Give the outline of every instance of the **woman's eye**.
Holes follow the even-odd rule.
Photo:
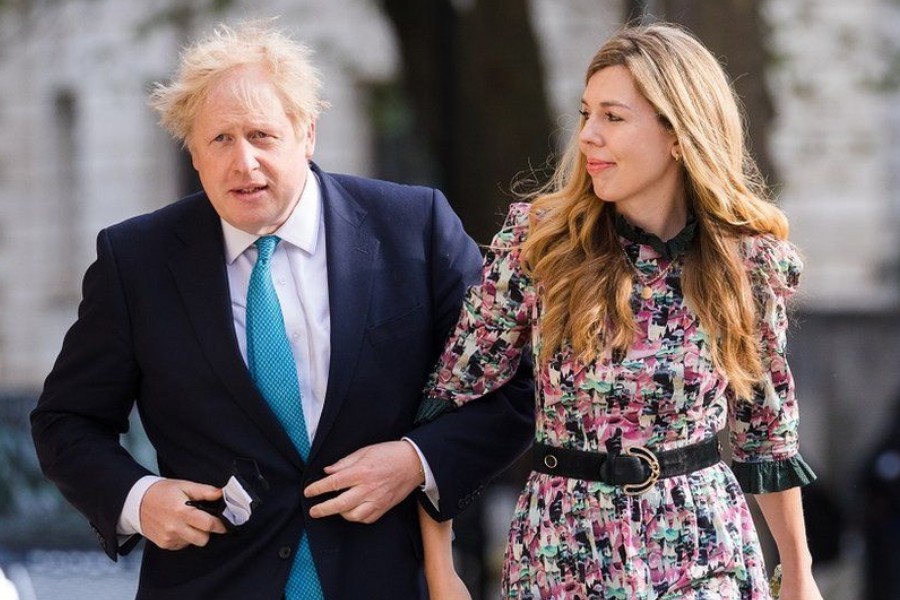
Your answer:
[[[613,122],[619,122],[623,120],[622,118],[615,114],[611,112],[606,112],[605,115],[608,121]]]
[[[581,116],[586,119],[589,118],[590,113],[585,109],[583,108],[578,111]]]

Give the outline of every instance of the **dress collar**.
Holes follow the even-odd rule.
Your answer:
[[[670,240],[664,241],[657,236],[629,223],[621,214],[616,213],[614,222],[616,233],[622,237],[634,243],[650,246],[664,258],[670,260],[682,255],[688,250],[695,236],[697,224],[695,217],[691,213],[684,228]]]

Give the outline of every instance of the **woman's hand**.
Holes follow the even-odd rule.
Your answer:
[[[814,580],[810,569],[805,569],[795,570],[788,567],[783,567],[783,572],[780,595],[778,596],[778,600],[824,600]]]

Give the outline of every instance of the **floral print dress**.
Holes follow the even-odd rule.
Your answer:
[[[794,290],[802,264],[790,245],[768,236],[747,237],[741,244],[760,314],[759,333],[766,378],[750,400],[738,401],[730,394],[725,377],[712,366],[708,337],[681,296],[679,255],[667,256],[668,245],[620,222],[617,226],[624,251],[652,290],[637,281],[632,299],[639,335],[624,357],[605,353],[586,365],[565,347],[536,373],[536,442],[558,447],[605,453],[605,442],[621,430],[623,447],[644,446],[658,452],[704,441],[727,426],[733,451],[732,468],[722,463],[685,475],[662,479],[641,495],[628,496],[617,486],[532,471],[516,505],[505,556],[502,586],[503,598],[548,599],[769,598],[768,584],[759,543],[743,493],[772,492],[808,483],[815,478],[798,453],[798,414],[791,375],[785,360],[785,300]],[[423,422],[493,390],[512,378],[523,352],[541,352],[540,302],[534,285],[519,263],[520,247],[528,232],[529,204],[516,203],[485,256],[482,282],[468,291],[458,323],[429,382],[419,416]],[[666,276],[652,280],[666,268]]]

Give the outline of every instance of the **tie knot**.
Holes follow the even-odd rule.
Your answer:
[[[268,261],[271,257],[280,239],[279,237],[272,235],[259,237],[255,243],[258,250],[258,261]]]

